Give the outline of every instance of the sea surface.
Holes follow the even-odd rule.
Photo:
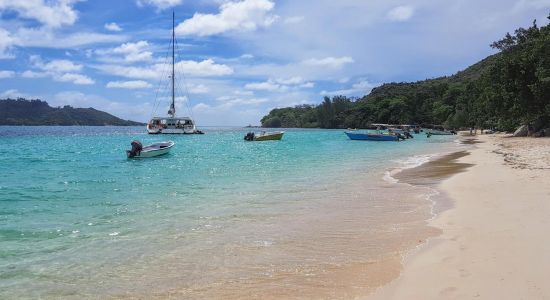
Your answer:
[[[422,133],[404,142],[349,141],[343,130],[287,129],[282,141],[246,142],[243,137],[250,128],[202,128],[206,135],[146,135],[143,127],[23,127],[0,126],[0,299],[164,298],[207,299],[225,298],[349,298],[364,294],[398,274],[401,255],[437,231],[425,225],[432,214],[431,189],[398,183],[390,175],[400,168],[415,166],[438,154],[454,151],[458,147],[453,136],[433,136],[428,139]],[[144,144],[170,139],[176,143],[170,154],[157,158],[128,160],[124,152],[136,138]]]

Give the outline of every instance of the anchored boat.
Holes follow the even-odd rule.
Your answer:
[[[354,131],[348,131],[344,133],[352,140],[359,140],[380,141],[397,141],[399,140],[399,136],[395,134],[386,133],[378,132],[374,133],[366,131],[362,132]]]
[[[172,38],[171,43],[172,49],[171,76],[170,75],[171,83],[171,103],[167,117],[153,117],[147,125],[147,132],[150,134],[202,134],[204,133],[196,128],[194,120],[190,117],[176,117],[175,98],[176,83],[175,70],[175,46],[176,42],[174,29],[175,25],[175,17],[173,12],[173,17]]]
[[[283,136],[284,132],[285,131],[266,132],[264,131],[259,134],[253,133],[255,132],[250,132],[245,135],[244,140],[249,141],[258,141],[277,140],[281,140]]]
[[[154,143],[150,145],[143,147],[140,141],[132,141],[131,146],[132,144],[132,149],[127,151],[127,158],[145,158],[154,157],[166,154],[168,154],[175,143],[172,141],[166,141]]]

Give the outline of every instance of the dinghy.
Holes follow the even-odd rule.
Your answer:
[[[143,147],[141,142],[137,141],[132,141],[131,146],[132,144],[132,149],[127,151],[127,158],[145,158],[154,157],[162,155],[169,153],[171,149],[175,143],[172,141],[166,141],[154,143],[150,145]]]
[[[284,132],[284,131],[265,132],[265,131],[259,134],[253,133],[255,132],[250,132],[245,135],[244,140],[249,141],[258,141],[277,140],[281,140],[283,136]]]

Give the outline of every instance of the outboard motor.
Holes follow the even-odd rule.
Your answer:
[[[135,140],[131,142],[132,148],[131,150],[127,150],[127,154],[128,158],[131,158],[136,156],[140,154],[140,153],[143,148],[143,147],[140,141]]]
[[[249,141],[253,141],[254,139],[254,132],[249,132],[245,135],[244,140]]]
[[[405,140],[406,138],[403,134],[399,133],[396,133],[396,135],[398,139],[397,138],[398,142],[400,140]]]

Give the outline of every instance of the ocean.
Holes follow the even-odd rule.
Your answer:
[[[397,182],[391,175],[400,169],[416,166],[439,154],[457,151],[456,137],[418,135],[404,142],[373,142],[348,140],[343,130],[287,129],[282,141],[246,142],[243,137],[250,128],[204,128],[205,135],[146,135],[144,127],[28,127],[0,126],[0,299],[51,298],[71,299],[94,298],[183,298],[187,299],[276,298],[352,298],[366,293],[398,275],[402,254],[438,232],[426,224],[432,216],[434,190],[428,187],[417,187]],[[170,154],[161,157],[137,160],[127,160],[125,152],[136,138],[144,144],[171,139],[176,143]]]

